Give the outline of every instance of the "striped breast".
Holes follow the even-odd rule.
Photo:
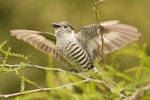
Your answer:
[[[86,71],[92,68],[93,68],[91,60],[86,50],[84,50],[84,48],[78,43],[71,41],[67,43],[65,50],[65,57],[70,61],[76,65],[81,67],[82,69],[82,71]]]

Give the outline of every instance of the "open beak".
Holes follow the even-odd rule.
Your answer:
[[[52,23],[52,26],[55,28],[59,28],[61,26],[56,23]]]

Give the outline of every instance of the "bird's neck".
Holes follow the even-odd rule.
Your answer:
[[[56,33],[56,37],[57,41],[61,40],[62,39],[72,38],[76,35],[75,34],[73,30],[70,32],[58,31],[60,32]]]

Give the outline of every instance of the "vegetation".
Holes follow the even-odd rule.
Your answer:
[[[101,98],[102,100],[106,99],[111,100],[118,100],[116,99],[123,100],[135,100],[139,99],[144,100],[150,98],[150,78],[149,80],[150,72],[150,57],[145,54],[145,51],[146,45],[144,44],[141,49],[137,44],[132,45],[132,47],[126,48],[121,50],[117,52],[113,55],[113,64],[108,65],[106,64],[101,65],[96,60],[96,65],[100,72],[96,73],[89,72],[83,73],[78,73],[68,72],[64,70],[56,68],[53,68],[54,66],[45,67],[34,65],[29,62],[29,57],[21,54],[12,53],[11,51],[11,47],[9,47],[5,50],[3,49],[6,44],[6,42],[2,42],[0,46],[0,52],[4,55],[3,58],[3,62],[0,68],[0,72],[1,74],[5,74],[7,72],[12,72],[16,74],[20,80],[20,89],[17,93],[3,94],[0,95],[1,98],[8,98],[13,97],[15,96],[14,100],[21,100],[44,99],[46,100],[51,99],[55,100],[59,99],[63,100],[67,99],[80,100],[98,100]],[[46,76],[45,80],[47,88],[42,87],[40,86],[34,81],[26,77],[23,73],[25,68],[34,68],[34,70],[40,69],[41,70],[45,70],[46,72]],[[139,64],[140,65],[133,66],[123,71],[118,70],[120,69],[115,68],[115,64],[117,63],[117,57],[121,55],[122,56],[126,55],[130,56],[134,56],[138,58],[138,60],[137,64]],[[9,57],[17,57],[23,61],[19,64],[15,65],[9,65],[7,64]],[[29,84],[33,86],[31,87],[36,87],[30,90],[26,89],[26,84]]]
[[[49,61],[47,66],[39,66],[32,62],[33,56],[23,55],[25,53],[19,54],[14,52],[13,48],[14,46],[10,47],[6,41],[0,43],[0,100],[6,99],[11,100],[148,100],[150,97],[150,57],[147,53],[147,49],[148,47],[146,43],[140,46],[137,44],[133,44],[116,52],[111,55],[107,55],[112,59],[107,59],[107,57],[103,58],[106,63],[100,63],[96,60],[95,64],[100,72],[97,73],[88,72],[84,73],[78,73],[68,72],[59,68],[63,67],[52,57],[49,57]],[[95,9],[94,13],[96,20],[96,24],[103,18],[99,18],[99,14],[97,9]],[[2,88],[6,84],[7,88]],[[95,4],[94,7],[98,7]],[[38,16],[41,18],[42,15]],[[24,48],[23,50],[28,50]],[[30,18],[33,19],[35,18]]]

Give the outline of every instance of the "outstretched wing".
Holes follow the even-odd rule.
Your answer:
[[[16,29],[18,30],[11,30],[10,32],[12,36],[16,36],[17,39],[23,40],[23,41],[28,43],[36,48],[41,51],[48,54],[52,53],[55,49],[55,42],[56,38],[54,34],[47,32],[42,32],[38,31],[28,30]],[[50,40],[41,35],[42,34],[48,34],[51,38]]]
[[[47,54],[52,54],[55,58],[63,63],[66,67],[70,67],[71,65],[60,55],[56,52],[55,48],[56,38],[54,34],[47,32],[42,32],[38,31],[28,30],[16,29],[18,30],[12,30],[10,31],[11,35],[16,37],[18,39],[23,40],[23,41],[28,43],[33,46],[37,49]],[[47,34],[48,35],[47,38],[44,36],[42,36]]]
[[[119,23],[119,21],[115,20],[111,20],[113,21],[108,21],[100,23],[100,26],[97,24],[90,25],[83,28],[78,32],[77,37],[82,44],[84,45],[92,59],[95,58],[96,55],[99,54],[98,47],[102,45],[101,37],[98,31],[99,30],[101,31],[99,32],[103,34],[103,42],[104,40],[103,47],[103,52],[105,55],[114,51],[120,49],[129,43],[131,43],[133,41],[138,40],[138,38],[140,35],[137,29],[137,28],[134,27],[129,25]]]

